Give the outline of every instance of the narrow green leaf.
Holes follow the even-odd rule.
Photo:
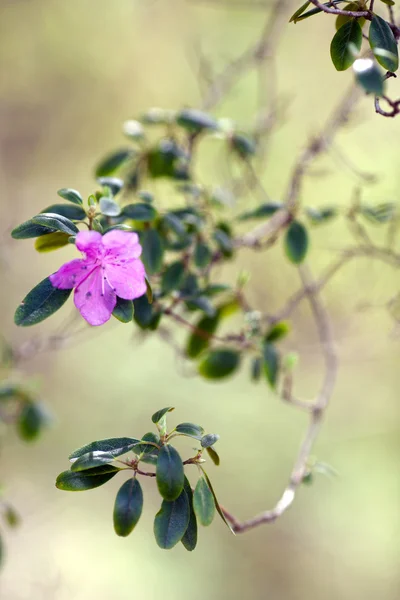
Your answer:
[[[346,23],[337,31],[332,40],[330,48],[331,58],[335,68],[339,71],[345,70],[351,66],[357,57],[353,50],[353,45],[357,51],[360,51],[362,43],[362,30],[357,20],[351,20]]]
[[[230,530],[233,534],[234,532],[230,524],[226,518],[220,506],[210,480],[207,474],[204,469],[201,467],[200,468],[211,492],[212,493],[216,509],[221,518]]]
[[[220,458],[218,454],[213,447],[214,446],[208,446],[206,449],[207,452],[213,463],[217,466],[219,466],[220,462]]]
[[[197,518],[203,526],[207,526],[212,523],[215,513],[215,504],[212,492],[211,491],[205,478],[204,477],[200,477],[195,488],[193,496],[193,507]]]
[[[79,192],[71,188],[63,188],[59,190],[58,189],[57,193],[60,197],[74,204],[78,205],[82,205],[83,201],[82,197]]]
[[[115,459],[115,455],[110,453],[99,451],[93,451],[82,455],[74,461],[70,468],[74,472],[85,471],[111,462]]]
[[[260,380],[261,375],[262,371],[263,362],[262,358],[261,358],[257,356],[252,359],[251,366],[251,377],[252,381],[256,382]]]
[[[204,449],[213,445],[219,440],[220,436],[217,434],[205,434],[201,439],[201,445]]]
[[[256,219],[263,219],[267,217],[271,216],[276,212],[283,207],[283,203],[268,203],[262,204],[254,210],[243,212],[236,218],[240,221],[246,221]]]
[[[187,528],[184,535],[181,540],[181,541],[185,548],[189,551],[193,551],[197,544],[197,532],[198,534],[197,521],[196,516],[193,507],[193,494],[191,486],[187,478],[185,476],[184,485],[184,491],[186,492],[189,504],[189,508],[190,512],[189,521]]]
[[[156,479],[158,488],[161,495],[165,500],[172,501],[176,499],[181,494],[184,482],[184,469],[181,457],[175,448],[169,445],[164,445],[160,450],[158,456],[156,468]]]
[[[234,350],[228,349],[220,349],[216,350],[212,350],[203,358],[198,367],[199,373],[206,379],[216,380],[225,378],[233,374],[239,368],[240,362],[240,353]]]
[[[64,247],[69,244],[70,235],[62,232],[53,232],[41,236],[36,239],[34,245],[36,250],[41,253],[53,251],[58,249]]]
[[[122,149],[108,155],[99,163],[97,167],[95,172],[96,178],[112,175],[129,160],[136,154],[132,149]]]
[[[307,231],[303,224],[297,221],[293,221],[289,226],[286,232],[285,239],[285,251],[290,261],[295,264],[299,264],[304,260],[307,253],[309,243]]]
[[[163,500],[160,511],[156,515],[154,523],[154,533],[156,541],[159,547],[163,549],[170,549],[176,545],[183,537],[188,527],[190,516],[190,510],[188,498],[186,492],[182,489],[181,494],[173,501],[169,501]]]
[[[49,278],[46,278],[28,293],[15,312],[14,321],[17,326],[29,326],[34,325],[44,320],[49,317],[62,307],[69,297],[72,290],[62,290],[53,287]]]
[[[298,17],[300,17],[308,7],[311,3],[310,1],[307,1],[299,7],[291,17],[289,21],[289,22],[293,22],[296,23],[298,19]]]
[[[151,222],[156,219],[158,214],[155,208],[151,205],[147,203],[136,203],[124,206],[122,210],[122,215],[133,220],[141,222]]]
[[[274,345],[266,341],[263,346],[263,358],[264,372],[267,379],[271,387],[275,387],[278,375],[279,369],[279,355]]]
[[[127,323],[132,322],[133,318],[134,310],[134,306],[132,300],[127,300],[117,297],[117,302],[112,314],[118,320],[123,323]]]
[[[126,437],[120,438],[109,438],[92,442],[76,450],[70,454],[69,459],[72,460],[80,457],[90,452],[100,452],[109,453],[116,457],[126,453],[132,449],[140,441],[136,438]]]
[[[118,536],[127,537],[133,530],[137,524],[142,513],[143,503],[143,494],[141,486],[138,480],[135,477],[128,480],[122,485],[117,494],[114,506],[113,519],[114,529]]]
[[[55,229],[45,226],[39,225],[32,220],[28,220],[12,230],[11,235],[14,239],[26,239],[35,238],[47,234],[51,233],[55,231]]]
[[[372,19],[369,31],[369,38],[370,46],[373,51],[376,58],[380,65],[389,71],[394,72],[398,69],[399,63],[397,43],[391,28],[387,22],[377,15],[374,15]]]
[[[64,471],[57,477],[56,484],[57,488],[64,491],[84,491],[96,488],[106,483],[115,476],[120,469],[111,465],[106,465],[103,467],[99,467],[83,472]]]
[[[141,237],[142,253],[141,258],[146,268],[147,274],[153,274],[157,273],[161,270],[164,256],[164,248],[162,238],[156,229],[148,229],[142,233]]]

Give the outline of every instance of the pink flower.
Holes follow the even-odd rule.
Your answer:
[[[84,319],[90,324],[96,326],[101,325],[109,320],[117,302],[117,296],[123,299],[130,300],[140,297],[146,292],[145,271],[143,264],[139,258],[142,250],[136,233],[117,230],[113,230],[103,235],[93,231],[80,231],[76,237],[76,246],[84,255],[84,259],[75,259],[63,265],[57,272],[50,276],[50,281],[55,288],[62,289],[70,289],[75,288],[74,297],[74,302]]]

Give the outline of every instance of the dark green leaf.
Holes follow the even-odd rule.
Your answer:
[[[337,209],[332,207],[328,207],[319,209],[310,207],[306,207],[305,210],[306,215],[313,225],[321,224],[326,222],[334,218],[337,214]]]
[[[285,239],[285,247],[286,253],[290,261],[295,264],[300,264],[304,259],[307,253],[308,247],[308,234],[304,225],[294,220],[289,226],[286,232]]]
[[[99,200],[99,207],[102,214],[106,216],[113,217],[120,215],[121,209],[119,205],[112,198],[103,196]]]
[[[149,464],[156,465],[159,449],[153,445],[156,444],[160,446],[160,437],[153,432],[147,432],[142,438],[143,441],[151,442],[148,444],[140,444],[134,447],[134,452],[139,456],[141,461]]]
[[[362,59],[358,59],[354,62],[353,67],[357,82],[364,90],[367,94],[371,93],[377,96],[382,96],[384,92],[385,82],[382,74],[376,62],[370,58],[364,58]]]
[[[300,6],[291,17],[289,21],[289,22],[293,22],[296,23],[298,19],[298,17],[300,17],[308,7],[311,3],[310,1],[306,1],[303,5]]]
[[[157,412],[152,415],[152,422],[156,424],[160,422],[165,415],[169,412],[172,412],[174,409],[174,407],[167,407],[157,411]]]
[[[192,109],[188,108],[184,109],[177,113],[176,118],[176,123],[180,126],[187,130],[191,133],[197,133],[206,129],[214,130],[217,129],[217,123],[213,117],[207,113],[204,112],[197,109]]]
[[[122,210],[122,215],[133,220],[141,222],[150,222],[155,220],[157,216],[157,212],[155,208],[151,205],[146,203],[137,203],[126,205]]]
[[[390,72],[397,71],[399,63],[397,43],[391,28],[387,22],[377,15],[374,15],[372,19],[369,31],[369,39],[370,45],[379,64]]]
[[[270,342],[274,342],[286,336],[290,332],[290,328],[287,322],[281,321],[272,326],[268,332],[265,337],[265,341]]]
[[[204,477],[200,477],[195,488],[193,496],[193,507],[197,518],[203,526],[207,526],[212,523],[215,513],[215,505],[213,495]]]
[[[184,222],[176,215],[172,213],[169,213],[164,216],[163,221],[166,227],[175,233],[179,237],[183,237],[186,233],[186,228]]]
[[[201,426],[191,423],[181,423],[176,426],[175,431],[178,433],[197,439],[201,439],[204,432],[204,430]]]
[[[32,221],[37,224],[46,227],[55,231],[60,231],[66,233],[70,235],[76,235],[79,231],[78,227],[71,221],[65,217],[61,215],[54,213],[42,213],[32,218]]]
[[[335,26],[337,31],[342,25],[354,18],[350,16],[346,15],[337,15]],[[359,11],[363,10],[362,5],[358,2],[351,2],[345,6],[345,11]],[[365,23],[365,17],[361,17],[357,19],[362,28]]]
[[[121,167],[130,159],[136,154],[132,149],[122,149],[108,155],[99,163],[96,169],[95,174],[97,178],[111,175],[117,171]]]
[[[158,146],[152,149],[147,156],[147,166],[150,177],[155,178],[165,177],[170,178],[174,178],[176,174],[176,168],[179,160],[183,159],[184,153],[174,140],[166,139],[160,142]]]
[[[140,441],[136,438],[126,437],[120,438],[111,438],[95,441],[92,442],[72,452],[69,457],[70,460],[80,457],[90,452],[103,452],[111,454],[115,457],[119,456],[128,452]]]
[[[225,231],[220,228],[216,228],[213,234],[213,237],[219,248],[225,257],[228,258],[232,256],[233,252],[233,242],[231,236]]]
[[[255,154],[256,150],[256,145],[255,140],[243,134],[235,133],[230,140],[232,148],[240,157],[245,159]]]
[[[131,300],[127,300],[117,297],[117,302],[112,314],[116,318],[123,323],[127,323],[132,322],[133,318],[134,310],[133,302]]]
[[[121,487],[118,492],[115,500],[113,516],[114,529],[118,536],[127,537],[133,530],[137,524],[142,513],[143,503],[143,495],[141,486],[138,480],[134,477],[125,482]]]
[[[111,465],[105,465],[105,466],[92,469],[90,471],[80,472],[64,471],[57,477],[56,484],[57,488],[64,491],[83,491],[96,488],[106,483],[115,476],[120,469]]]
[[[70,295],[72,290],[63,290],[54,288],[51,283],[49,278],[46,278],[30,291],[16,310],[14,318],[15,324],[19,326],[29,326],[34,325],[44,320],[60,309],[62,305],[66,302]]]
[[[219,440],[220,436],[217,434],[205,434],[201,439],[201,445],[204,449],[213,445]]]
[[[100,177],[98,180],[100,184],[104,187],[108,188],[113,196],[118,194],[120,192],[124,185],[124,181],[122,179],[114,177]]]
[[[254,210],[245,212],[241,214],[237,217],[239,221],[246,221],[254,219],[263,219],[266,217],[272,216],[273,214],[283,207],[283,203],[268,203],[262,204]]]
[[[161,270],[164,256],[164,248],[162,238],[156,229],[148,229],[141,234],[142,255],[141,258],[148,274],[155,274]]]
[[[60,197],[74,204],[78,205],[82,205],[83,201],[82,197],[79,192],[73,189],[69,188],[63,188],[59,190],[58,189],[57,193]]]
[[[40,253],[52,251],[64,247],[69,244],[70,235],[62,232],[54,232],[43,235],[39,237],[35,240],[35,249]]]
[[[143,329],[147,328],[151,325],[154,315],[152,305],[149,301],[147,296],[145,293],[144,295],[134,300],[133,299],[134,311],[134,319],[137,324]]]
[[[264,372],[267,379],[271,386],[271,387],[275,387],[279,370],[279,355],[274,345],[270,343],[266,342],[263,346],[263,356]]]
[[[202,269],[208,266],[211,260],[212,256],[211,251],[209,247],[206,243],[200,241],[196,243],[193,255],[194,262],[197,268]]]
[[[186,492],[182,489],[181,494],[173,501],[163,501],[160,510],[155,517],[154,526],[154,533],[156,541],[159,547],[163,549],[170,549],[176,545],[183,537],[188,527],[190,516],[190,510],[188,498]]]
[[[206,296],[196,296],[198,297],[188,298],[185,303],[187,308],[190,310],[200,310],[206,314],[210,318],[214,318],[217,312],[216,309],[211,302]]]
[[[18,417],[17,426],[18,433],[21,438],[26,441],[32,441],[37,438],[48,420],[48,416],[40,405],[40,404],[32,402],[27,402],[23,407]]]
[[[51,228],[44,226],[36,224],[32,219],[23,223],[12,230],[11,235],[14,239],[28,239],[37,237],[54,232],[56,230]]]
[[[251,377],[252,381],[256,382],[260,380],[262,370],[263,362],[261,358],[259,357],[255,357],[252,359],[251,366]]]
[[[217,466],[219,466],[220,462],[220,458],[218,454],[212,446],[208,446],[206,449],[207,452],[213,463]]]
[[[176,290],[180,288],[183,282],[185,274],[185,264],[180,261],[176,261],[168,266],[162,275],[161,284],[161,288],[163,293],[167,294],[174,290]]]
[[[76,459],[74,461],[70,468],[74,472],[85,471],[112,462],[115,458],[115,454],[99,451],[93,451],[82,455]]]
[[[63,216],[70,220],[75,220],[80,221],[85,219],[86,215],[85,210],[81,206],[66,204],[54,204],[41,211],[43,213],[51,213]]]
[[[362,30],[357,20],[351,20],[344,24],[336,33],[332,40],[330,48],[332,62],[337,70],[341,71],[345,70],[351,66],[357,57],[355,51],[355,50],[360,51],[362,43]]]
[[[390,222],[396,215],[396,205],[392,203],[389,202],[380,204],[375,207],[363,206],[359,209],[362,216],[372,223],[377,224],[382,224]]]
[[[186,492],[189,504],[189,508],[190,512],[189,521],[187,528],[184,535],[181,540],[181,541],[185,548],[189,551],[193,551],[197,544],[197,521],[196,516],[194,512],[193,505],[193,494],[191,486],[187,478],[185,476],[184,483],[184,491]]]
[[[158,488],[161,495],[165,500],[172,501],[176,499],[180,495],[183,488],[184,480],[184,470],[182,460],[179,454],[175,448],[169,445],[164,445],[160,450],[158,456],[156,470],[156,479]]]
[[[301,6],[294,14],[289,21],[296,23],[303,20],[322,12],[322,9],[317,7],[308,11],[305,14],[304,11],[308,6],[311,2],[307,2]],[[333,0],[333,2],[325,2],[323,6],[330,6],[334,5],[339,4],[347,0]]]
[[[216,331],[220,320],[220,316],[218,312],[214,317],[211,318],[206,316],[201,318],[197,323],[191,334],[190,334],[186,348],[186,353],[188,357],[193,359],[198,357],[204,349],[205,350],[209,345],[210,339]]]
[[[230,524],[227,520],[220,506],[210,480],[207,474],[204,469],[201,467],[200,468],[211,492],[212,493],[216,509],[221,518],[230,530],[233,534],[234,532]]]
[[[240,353],[234,350],[228,349],[217,349],[209,352],[200,363],[198,369],[200,374],[207,379],[212,379],[212,380],[225,378],[233,374],[238,368],[240,364]]]

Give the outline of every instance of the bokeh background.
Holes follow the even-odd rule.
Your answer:
[[[5,534],[8,555],[0,577],[0,597],[5,600],[58,600],[199,599],[348,600],[394,599],[399,598],[399,488],[399,336],[384,306],[399,284],[397,272],[366,259],[349,264],[325,291],[324,298],[333,318],[341,365],[339,381],[315,455],[339,471],[335,479],[318,476],[313,486],[302,488],[292,509],[279,521],[234,538],[218,520],[208,529],[201,529],[198,549],[190,555],[180,545],[168,553],[159,549],[152,536],[152,522],[160,500],[151,481],[145,483],[145,511],[135,532],[126,539],[117,538],[112,527],[113,499],[121,480],[84,494],[64,494],[54,487],[55,476],[66,467],[69,451],[89,441],[111,436],[140,435],[149,429],[150,414],[164,406],[176,406],[170,422],[194,421],[220,434],[221,467],[208,467],[221,502],[243,519],[274,505],[285,485],[307,418],[279,402],[266,386],[251,384],[246,372],[223,384],[211,384],[184,373],[171,348],[154,335],[145,341],[115,321],[94,332],[85,327],[64,350],[39,354],[24,364],[24,372],[53,413],[53,425],[37,444],[22,444],[11,431],[1,438],[1,479],[23,519],[21,527]],[[0,4],[0,126],[1,332],[14,344],[50,334],[71,318],[71,304],[34,330],[17,330],[12,321],[14,309],[29,289],[74,254],[70,247],[44,256],[34,253],[31,241],[10,241],[9,229],[56,201],[59,187],[74,187],[87,196],[93,190],[93,165],[103,154],[121,143],[121,123],[152,106],[175,108],[200,105],[197,49],[199,44],[218,70],[257,37],[264,20],[263,11],[233,7],[234,1],[216,9],[211,3],[153,0],[71,0],[2,0]],[[333,20],[324,17],[284,27],[277,59],[278,92],[287,105],[283,121],[271,141],[273,147],[261,177],[275,199],[282,197],[290,168],[305,141],[318,130],[350,82],[351,74],[338,74],[329,62],[329,42],[334,30]],[[376,174],[376,182],[364,187],[363,197],[367,202],[399,201],[400,167],[399,139],[400,121],[376,117],[370,99],[364,99],[350,125],[338,138],[338,145],[364,171]],[[298,284],[296,269],[285,263],[279,247],[264,255],[244,253],[240,264],[254,271],[249,293],[256,307],[273,311]],[[336,203],[346,207],[359,181],[334,153],[317,164],[303,191],[304,202],[316,206]],[[313,396],[321,378],[321,356],[308,307],[303,304],[293,317],[293,332],[284,347],[301,352],[297,383],[300,396]],[[318,273],[351,238],[342,220],[312,232],[311,264]],[[216,116],[231,116],[245,128],[254,120],[256,81],[250,74],[215,111]],[[203,159],[207,177],[218,182],[227,171],[223,159],[210,161],[207,152]],[[158,184],[152,190],[163,199],[172,193]],[[234,277],[237,267],[230,267],[223,276]]]

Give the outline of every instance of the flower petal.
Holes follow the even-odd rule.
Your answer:
[[[54,287],[60,289],[71,289],[79,285],[83,279],[87,277],[88,273],[90,272],[90,268],[93,263],[80,259],[75,259],[65,264],[55,273],[50,276],[50,280],[53,286]]]
[[[104,271],[110,284],[114,289],[118,297],[128,300],[132,300],[141,296],[146,293],[145,269],[143,263],[139,260],[132,260],[119,265],[107,264]]]
[[[74,302],[83,317],[90,325],[97,326],[101,325],[109,320],[116,304],[116,294],[104,277],[102,269],[98,266],[76,287],[74,297]]]
[[[137,233],[118,230],[111,230],[103,236],[102,240],[106,253],[106,259],[118,260],[123,259],[134,259],[139,257],[142,251],[142,247],[139,243],[139,239]]]
[[[91,259],[95,259],[101,257],[103,253],[102,248],[102,236],[99,232],[93,231],[80,231],[76,236],[76,246],[80,251],[85,253],[87,257]]]

